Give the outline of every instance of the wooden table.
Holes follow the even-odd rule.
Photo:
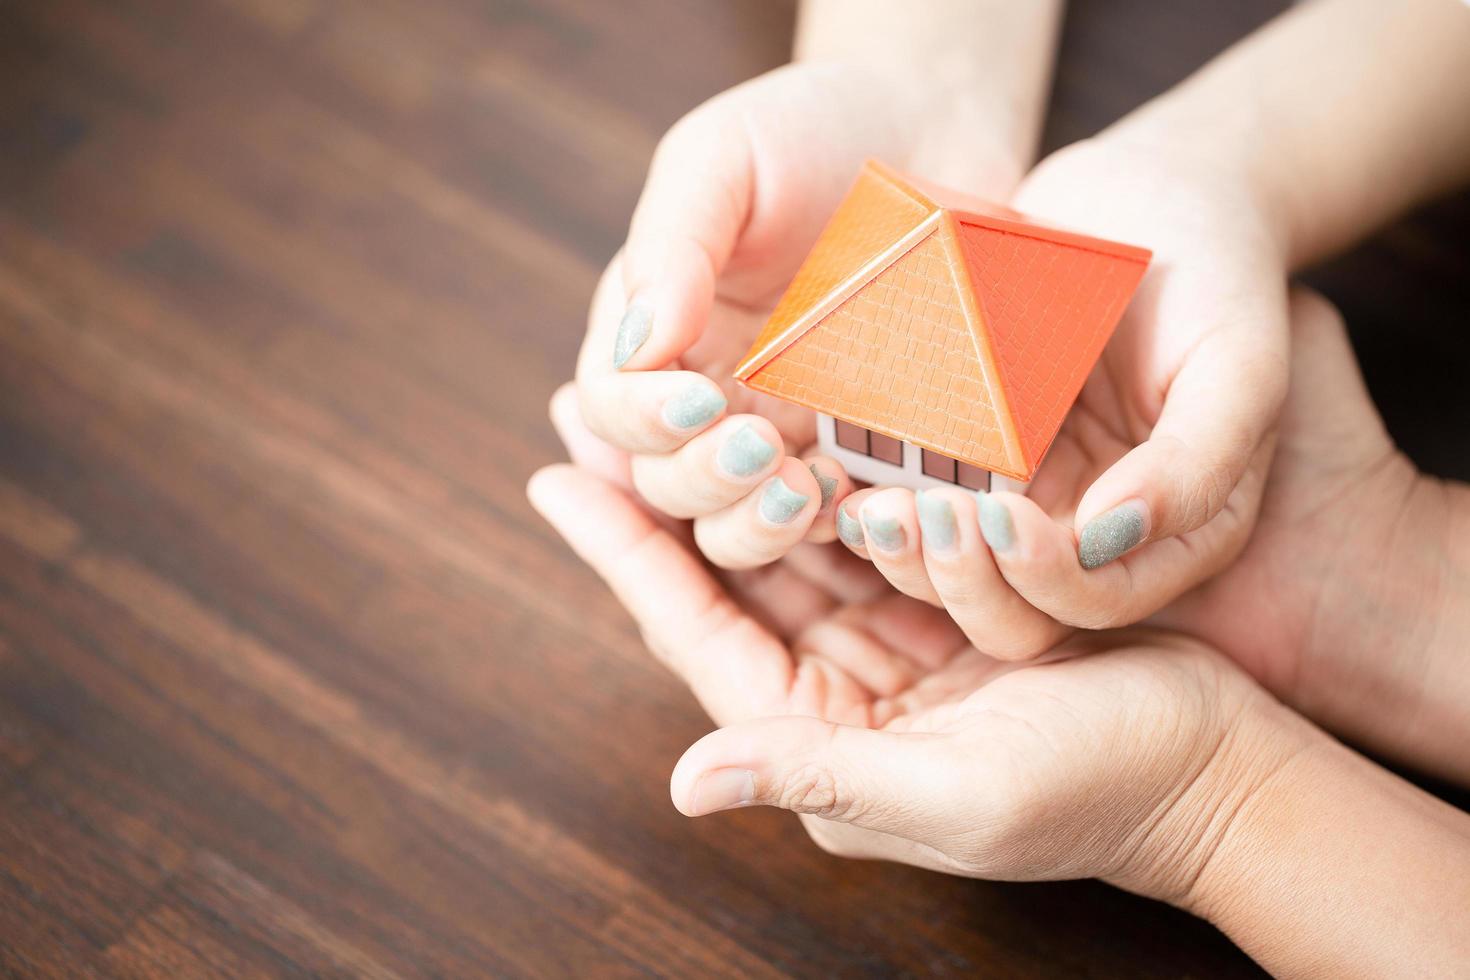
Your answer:
[[[593,278],[619,241],[656,136],[697,100],[784,60],[793,15],[788,2],[380,0],[40,0],[0,6],[0,970],[16,974],[707,975],[1253,975],[1255,968],[1207,925],[1097,884],[997,885],[823,856],[785,814],[751,811],[691,823],[668,804],[667,775],[680,752],[710,726],[683,689],[651,662],[623,611],[524,504],[526,475],[561,454],[544,415],[547,396],[569,374]],[[1048,144],[1093,132],[1267,17],[1277,3],[1076,2],[1067,29]],[[1351,314],[1402,332],[1403,302],[1438,329],[1465,311],[1464,199],[1400,229],[1322,275]],[[1452,388],[1435,410],[1417,410],[1463,435],[1465,397]],[[1429,439],[1424,457],[1450,472],[1465,456]],[[1395,341],[1383,340],[1373,366],[1392,388]],[[1464,357],[1464,330],[1442,351]]]

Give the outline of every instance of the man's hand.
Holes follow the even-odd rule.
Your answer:
[[[1470,635],[1470,487],[1426,478],[1393,445],[1363,383],[1339,315],[1322,298],[1300,290],[1293,298],[1293,352],[1291,389],[1282,415],[1276,458],[1266,485],[1257,528],[1239,559],[1222,574],[1162,612],[1157,620],[1200,636],[1225,651],[1279,697],[1327,727],[1379,753],[1437,775],[1470,785],[1470,762],[1463,748],[1470,740],[1470,655],[1464,639]]]
[[[1277,704],[1224,658],[1179,635],[1147,631],[1074,636],[1040,662],[1022,666],[988,658],[968,645],[940,609],[891,592],[870,566],[832,546],[802,545],[777,564],[751,572],[714,574],[697,558],[679,521],[670,529],[636,503],[619,482],[626,460],[597,450],[590,433],[570,431],[574,457],[608,472],[610,480],[571,466],[551,467],[532,478],[531,500],[628,605],[653,650],[683,678],[723,728],[693,746],[675,769],[671,789],[677,806],[690,815],[761,803],[795,810],[819,845],[833,854],[895,860],[954,873],[1019,880],[1097,875],[1126,888],[1172,902],[1211,919],[1268,968],[1283,973],[1375,976],[1403,970],[1438,976],[1470,954],[1461,925],[1470,897],[1470,819],[1339,746]]]

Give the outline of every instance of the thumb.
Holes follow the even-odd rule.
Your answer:
[[[671,796],[679,811],[691,817],[748,805],[767,805],[914,839],[956,813],[954,780],[962,768],[952,757],[944,736],[887,732],[840,725],[814,718],[794,716],[759,719],[712,732],[691,747],[679,761],[671,778]]]
[[[664,367],[681,355],[700,336],[712,306],[716,281],[736,245],[750,212],[754,192],[750,149],[746,128],[727,106],[728,95],[698,107],[667,132],[657,148],[624,246],[622,266],[623,306],[614,322],[600,324],[603,335],[595,345],[600,370],[649,370]]]
[[[1148,439],[1117,461],[1093,483],[1079,503],[1075,526],[1080,527],[1079,558],[1085,569],[1105,565],[1146,540],[1158,541],[1200,528],[1221,512],[1276,422],[1286,387],[1286,352],[1271,344],[1220,334],[1199,344],[1171,382],[1163,410]]]

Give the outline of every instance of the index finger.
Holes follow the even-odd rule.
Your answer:
[[[534,473],[526,491],[532,504],[606,583],[633,616],[654,654],[689,685],[705,710],[720,724],[770,713],[784,702],[793,679],[792,661],[783,643],[746,613],[732,599],[698,559],[620,489],[590,473],[568,465],[554,465]]]

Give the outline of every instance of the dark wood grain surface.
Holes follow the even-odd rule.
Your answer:
[[[526,475],[561,454],[544,415],[549,392],[569,373],[594,275],[619,242],[656,136],[696,101],[784,60],[793,15],[789,3],[406,0],[40,0],[0,4],[0,969],[16,975],[742,975],[1241,976],[1255,968],[1207,925],[1097,884],[998,885],[825,857],[784,814],[750,811],[691,823],[666,798],[671,764],[709,725],[686,693],[646,656],[625,614],[523,503]],[[1448,384],[1437,408],[1399,354],[1407,343],[1435,344],[1463,378],[1467,207],[1461,201],[1420,217],[1320,275],[1377,341],[1376,386],[1418,392],[1395,429],[1446,473],[1465,459],[1436,431],[1467,432],[1464,395]],[[1277,3],[1075,3],[1066,34],[1048,143],[1092,133],[1266,18]]]

